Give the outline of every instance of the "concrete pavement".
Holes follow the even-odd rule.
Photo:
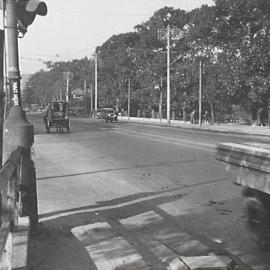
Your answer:
[[[93,132],[85,134],[79,138],[81,145],[77,143],[78,139],[78,133],[60,135],[56,134],[45,134],[36,137],[36,164],[37,168],[41,229],[39,235],[34,236],[31,251],[31,267],[36,270],[52,269],[57,270],[67,269],[94,270],[132,269],[155,270],[169,269],[173,270],[186,269],[190,270],[197,269],[231,269],[231,259],[208,254],[213,251],[209,246],[190,234],[182,231],[177,224],[173,224],[174,217],[171,212],[175,214],[176,209],[182,213],[198,210],[198,205],[181,197],[178,190],[157,192],[142,190],[138,184],[127,183],[124,173],[114,169],[122,166],[113,159],[108,160],[108,156],[104,156],[99,152],[95,152],[94,143],[104,135],[104,140],[108,140],[106,133],[97,133]],[[210,184],[205,186],[206,202],[210,199],[217,200],[219,196],[211,198],[209,194]],[[79,183],[83,184],[83,189],[78,189]],[[133,175],[133,168],[126,172]],[[236,196],[231,192],[227,192],[228,196]],[[198,268],[190,268],[187,264],[193,265]],[[230,189],[230,183],[223,183]],[[178,203],[174,206],[177,201],[182,205],[180,210]],[[84,148],[90,143],[88,151]],[[107,170],[109,163],[112,170]],[[198,256],[202,256],[200,261],[198,263]],[[101,167],[106,163],[106,168]],[[208,262],[208,267],[204,265]]]

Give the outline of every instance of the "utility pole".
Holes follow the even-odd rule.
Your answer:
[[[87,83],[85,79],[84,81],[84,105],[85,109],[84,107],[85,113],[86,114],[87,114],[87,110],[88,112],[87,107]]]
[[[69,81],[70,73],[68,70],[66,78],[66,102],[70,101],[69,100]]]
[[[87,91],[87,87],[86,80],[84,80],[84,92],[86,95]]]
[[[91,83],[90,88],[90,106],[91,118],[93,114],[93,88]]]
[[[170,123],[170,26],[168,22],[167,29],[167,121],[169,125]]]
[[[97,71],[98,65],[97,52],[95,55],[95,111],[97,111],[97,106],[98,108],[97,103],[98,102],[97,95],[98,90],[97,86],[98,88],[97,83],[98,83],[97,80],[98,77],[96,76],[98,76]]]
[[[170,41],[171,37],[174,40],[179,40],[183,35],[183,31],[175,27],[170,25],[170,19],[172,15],[169,12],[166,17],[163,20],[166,25],[166,29],[164,28],[158,29],[158,39],[165,40],[167,41],[167,121],[169,125],[170,123],[170,110],[171,112],[170,105],[170,65],[171,67],[170,58]],[[181,55],[178,60],[177,58],[172,64],[173,64],[181,58],[183,57]]]
[[[160,88],[159,86],[160,93],[159,108],[159,113],[160,121],[162,121],[163,115],[162,111],[163,95],[163,90],[162,92],[163,84],[163,78],[161,75],[160,84]]]
[[[201,126],[202,122],[201,124],[202,120],[202,62],[200,58],[199,65],[199,126]]]
[[[130,101],[131,87],[131,81],[129,76],[128,81],[128,120],[130,120]]]

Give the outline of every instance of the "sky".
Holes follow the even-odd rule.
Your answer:
[[[213,0],[115,0],[45,0],[48,8],[48,13],[45,17],[37,16],[33,24],[29,26],[28,31],[24,37],[19,40],[20,69],[22,74],[34,73],[45,68],[43,61],[67,61],[92,56],[96,47],[101,45],[113,35],[127,32],[134,31],[134,26],[148,20],[153,14],[157,10],[166,6],[177,8],[188,11],[198,7],[204,4],[213,5]]]

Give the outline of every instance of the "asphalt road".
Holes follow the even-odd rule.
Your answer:
[[[186,256],[197,256],[212,253],[226,255],[236,262],[238,269],[270,269],[270,259],[267,252],[260,250],[252,240],[245,224],[244,206],[240,187],[233,184],[237,171],[227,170],[225,165],[215,160],[215,145],[220,142],[242,142],[255,141],[270,142],[266,137],[256,137],[189,130],[185,129],[160,127],[128,123],[107,123],[86,119],[72,119],[71,134],[45,133],[40,115],[29,115],[28,119],[35,125],[35,155],[37,171],[37,183],[41,229],[40,234],[34,237],[30,255],[31,266],[35,269],[107,269],[165,269],[169,257],[178,254]]]

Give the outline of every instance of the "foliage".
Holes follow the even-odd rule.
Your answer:
[[[166,30],[169,24],[170,29],[179,29],[182,34],[172,40],[171,55],[171,99],[172,107],[178,112],[185,110],[190,111],[198,105],[199,69],[199,61],[202,61],[203,109],[211,110],[213,116],[215,111],[230,112],[232,107],[227,104],[240,104],[245,107],[247,103],[260,105],[270,98],[269,90],[270,86],[270,53],[269,49],[270,35],[270,0],[215,0],[213,6],[204,5],[189,12],[168,7],[156,11],[148,21],[134,27],[134,32],[126,33],[112,36],[103,44],[95,49],[98,60],[98,95],[99,107],[106,106],[115,106],[119,109],[127,110],[128,88],[128,80],[131,84],[131,101],[133,113],[139,110],[149,114],[152,109],[157,110],[161,90],[165,101],[166,97]],[[59,90],[66,88],[62,73],[69,71],[73,73],[74,77],[71,83],[72,89],[81,88],[85,79],[88,86],[94,82],[94,58],[69,61],[67,62],[47,63],[49,71],[42,71],[34,74],[28,82],[26,94],[27,102],[43,103],[59,93]]]
[[[63,96],[66,90],[66,79],[64,75],[65,72],[70,72],[70,88],[74,90],[79,88],[84,89],[84,81],[86,81],[86,85],[90,88],[94,83],[93,71],[94,69],[93,59],[82,58],[84,59],[69,61],[71,62],[55,62],[57,63],[47,62],[46,64],[49,71],[41,71],[34,74],[30,77],[26,85],[25,93],[24,98],[25,103],[29,104],[33,103],[37,104],[44,105],[49,101],[53,100],[53,98],[59,97],[60,91],[62,92]]]

